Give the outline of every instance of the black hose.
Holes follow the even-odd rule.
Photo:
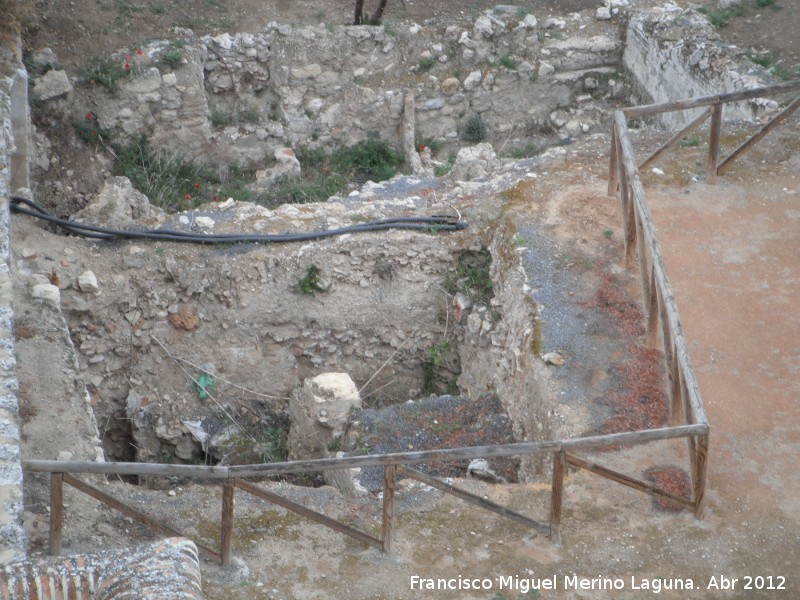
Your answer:
[[[468,226],[464,221],[447,216],[428,216],[388,218],[329,230],[290,234],[201,234],[189,233],[173,230],[124,230],[88,225],[57,217],[51,214],[35,202],[22,197],[11,196],[10,212],[36,217],[51,223],[73,234],[89,238],[108,240],[133,239],[143,239],[208,244],[257,243],[275,243],[312,240],[350,233],[398,229],[428,231],[432,232],[461,230]],[[34,209],[23,208],[22,203]]]

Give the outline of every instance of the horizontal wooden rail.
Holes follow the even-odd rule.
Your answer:
[[[662,113],[715,105],[790,92],[800,90],[800,80],[785,83],[722,94],[662,103],[629,107],[622,110],[626,117],[638,117]]]
[[[693,424],[551,441],[529,442],[439,450],[382,454],[223,467],[215,467],[196,465],[167,465],[147,463],[83,462],[78,461],[22,460],[22,470],[29,472],[107,474],[150,475],[155,473],[194,479],[219,479],[249,477],[262,477],[301,472],[315,472],[348,468],[414,464],[436,461],[500,457],[588,449],[608,448],[623,445],[633,445],[662,440],[707,434],[709,428],[703,423]]]
[[[617,130],[617,139],[620,147],[618,159],[624,167],[626,181],[620,185],[629,185],[632,192],[632,201],[638,214],[644,240],[644,247],[652,266],[652,275],[659,291],[664,313],[672,333],[676,356],[687,387],[689,401],[692,412],[690,422],[708,425],[707,415],[701,399],[695,374],[689,357],[688,346],[672,290],[672,286],[666,273],[665,264],[647,203],[645,191],[636,165],[634,152],[629,138],[626,120],[622,111],[615,111],[614,116],[614,123]],[[647,257],[640,257],[644,261]]]

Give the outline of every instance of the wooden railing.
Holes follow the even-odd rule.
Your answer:
[[[800,90],[800,80],[780,84],[741,91],[664,103],[638,106],[625,108],[621,112],[627,118],[643,117],[663,113],[707,107],[702,113],[638,165],[639,171],[648,166],[666,151],[702,125],[711,116],[711,124],[709,135],[709,152],[706,163],[706,182],[713,185],[718,175],[730,167],[733,162],[765,136],[774,128],[786,120],[800,105],[800,96],[791,102],[778,114],[722,161],[719,160],[723,110],[723,106],[728,103],[776,95]],[[610,190],[612,185],[616,188],[616,169],[612,168],[610,174]],[[615,155],[612,143],[612,162]]]
[[[694,499],[679,498],[651,485],[577,457],[574,452],[641,444],[668,439],[708,436],[708,425],[697,424],[552,441],[530,442],[463,448],[233,466],[202,466],[137,463],[73,462],[38,460],[23,460],[22,465],[24,472],[50,472],[50,515],[49,552],[55,556],[60,553],[63,524],[63,484],[67,484],[167,536],[181,536],[180,532],[162,523],[78,478],[74,474],[160,476],[184,478],[223,485],[220,525],[220,545],[218,551],[195,541],[202,554],[225,565],[230,563],[234,524],[234,494],[236,489],[249,493],[385,552],[390,552],[394,533],[394,504],[395,482],[398,476],[409,477],[550,536],[553,542],[560,543],[560,527],[565,469],[567,464],[582,468],[647,494],[675,502],[679,506],[695,509],[700,499],[695,492]],[[540,522],[413,469],[409,465],[447,460],[465,460],[538,454],[553,453],[553,466],[549,523]],[[382,536],[378,538],[287,499],[247,480],[297,473],[316,472],[357,467],[384,467]]]
[[[770,121],[723,160],[719,160],[723,105],[728,103],[800,90],[800,80],[768,87],[667,103],[631,107],[614,112],[610,158],[608,195],[619,195],[623,219],[625,258],[626,264],[630,269],[636,257],[639,265],[646,317],[646,336],[648,345],[657,346],[660,331],[668,382],[669,406],[669,421],[672,426],[703,426],[704,434],[687,436],[693,488],[693,502],[673,498],[673,502],[693,509],[697,518],[703,514],[706,480],[706,464],[709,445],[709,425],[696,377],[690,360],[687,342],[648,205],[647,197],[640,176],[640,171],[697,128],[710,116],[709,153],[706,163],[707,182],[713,184],[717,176],[775,127],[786,120],[800,105],[800,96],[790,103]],[[629,136],[627,119],[706,106],[706,110],[638,165]],[[567,455],[567,463],[601,474],[604,468],[597,465],[584,464],[583,460]],[[605,477],[614,478],[606,472]]]

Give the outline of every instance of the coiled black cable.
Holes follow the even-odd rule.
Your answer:
[[[461,230],[467,228],[467,223],[453,217],[436,215],[430,216],[388,218],[329,230],[290,234],[203,234],[189,233],[173,230],[124,230],[88,225],[54,216],[34,201],[18,196],[11,196],[10,212],[27,215],[47,221],[72,234],[95,239],[111,240],[132,239],[143,239],[204,244],[275,243],[305,241],[352,233],[397,229],[428,231],[433,232]],[[31,209],[20,206],[27,205]]]

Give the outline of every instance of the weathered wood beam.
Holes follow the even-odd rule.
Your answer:
[[[559,545],[561,541],[560,528],[563,500],[564,477],[566,469],[566,453],[562,452],[555,452],[553,455],[553,469],[551,494],[550,517],[549,533],[551,542]]]
[[[723,104],[717,104],[712,108],[711,125],[709,139],[709,149],[706,167],[706,182],[711,185],[716,184],[717,172],[717,168],[719,159]]]
[[[800,96],[765,125],[755,134],[743,143],[726,158],[717,168],[717,173],[720,174],[730,166],[738,157],[749,149],[764,137],[770,131],[785,120],[796,110],[800,107]]]
[[[629,137],[624,115],[622,111],[616,111],[613,116],[618,129],[621,148],[621,158],[630,179],[633,192],[633,201],[641,216],[644,232],[654,271],[656,281],[662,292],[664,308],[670,325],[680,366],[686,380],[689,399],[697,424],[709,425],[689,355],[687,343],[672,290],[672,286],[666,273],[664,261],[650,214],[645,191],[635,163],[633,150]]]
[[[222,566],[226,567],[230,565],[231,558],[232,540],[234,517],[234,502],[235,480],[227,480],[223,483],[222,490],[222,505],[220,534],[221,560]]]
[[[629,107],[622,110],[626,117],[638,117],[661,113],[715,105],[730,102],[778,94],[800,90],[800,80],[769,86],[722,94],[662,103]]]
[[[474,494],[465,491],[422,473],[416,470],[403,467],[398,467],[398,473],[414,479],[456,497],[469,503],[474,504],[501,516],[508,518],[541,532],[545,534],[550,534],[550,528],[546,525]]]
[[[383,542],[383,551],[387,554],[391,552],[393,537],[394,505],[394,500],[397,466],[386,466],[384,470],[383,501],[383,512],[382,510],[383,520],[382,534]]]
[[[224,467],[216,467],[181,465],[162,465],[147,463],[127,463],[38,460],[22,460],[23,471],[105,474],[148,474],[170,472],[166,467],[183,467],[180,471],[182,477],[193,479],[219,478],[223,471],[229,478],[252,477],[262,477],[301,472],[316,472],[334,469],[415,464],[429,462],[503,457],[519,455],[547,453],[560,450],[595,449],[624,445],[633,445],[708,433],[707,422],[699,421],[695,424],[591,436],[579,438],[448,449],[306,460]]]
[[[605,467],[596,463],[591,462],[568,453],[566,457],[566,462],[571,465],[584,469],[592,473],[655,497],[668,500],[690,510],[694,510],[695,506],[694,502],[674,495],[664,491],[654,486]]]
[[[125,515],[141,522],[159,533],[168,537],[187,537],[171,527],[157,521],[148,515],[134,508],[79,479],[67,473],[63,473],[63,482],[104,503]],[[195,541],[197,547],[201,554],[214,560],[221,561],[221,555],[215,551]]]
[[[609,177],[607,195],[610,196],[614,196],[617,191],[619,183],[618,172],[617,149],[617,135],[616,128],[612,124],[611,133],[611,141],[609,163]]]
[[[49,543],[48,547],[50,555],[55,556],[59,555],[61,550],[63,530],[63,473],[52,473],[50,477],[50,510],[49,533]]]
[[[675,134],[666,142],[646,159],[638,165],[639,170],[642,171],[651,164],[666,151],[671,148],[696,129],[712,114],[712,108],[707,108],[704,112],[685,127]]]
[[[703,517],[705,506],[705,493],[707,481],[707,458],[709,446],[709,435],[698,436],[696,445],[697,453],[695,464],[695,469],[693,475],[694,499],[694,511],[695,517],[699,519]]]
[[[262,488],[240,479],[235,479],[234,483],[237,488],[261,498],[338,532],[353,538],[367,545],[383,550],[383,541],[376,538],[329,517],[287,499]]]

